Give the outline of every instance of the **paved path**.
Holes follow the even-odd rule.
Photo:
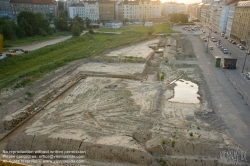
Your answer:
[[[250,151],[250,113],[249,106],[244,103],[246,103],[239,93],[235,87],[228,78],[223,69],[214,67],[215,65],[215,61],[213,55],[209,54],[205,52],[206,47],[202,41],[201,43],[201,39],[196,36],[188,35],[189,39],[192,41],[199,65],[203,72],[206,81],[210,90],[212,101],[214,107],[214,111],[216,112],[218,116],[222,118],[225,123],[227,129],[225,131],[230,137],[234,139],[241,145],[243,149],[248,151],[248,156]],[[236,71],[232,71],[231,75],[232,74],[240,76]],[[249,91],[249,85],[247,90],[245,91]]]

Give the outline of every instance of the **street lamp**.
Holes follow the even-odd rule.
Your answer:
[[[245,58],[242,70],[242,74],[244,71],[244,69],[246,61],[247,56],[249,52],[249,42],[247,41],[246,40],[247,48],[246,54]]]
[[[211,29],[210,29],[208,37],[207,46],[207,50],[205,51],[208,51],[209,37],[210,39],[211,33]]]

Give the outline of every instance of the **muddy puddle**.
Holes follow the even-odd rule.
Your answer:
[[[197,98],[200,97],[198,93],[198,85],[190,81],[186,81],[186,80],[181,79],[176,81],[171,82],[171,84],[174,83],[176,83],[176,85],[174,89],[174,97],[168,100],[168,101],[172,102],[185,103],[199,104],[200,102],[201,101]]]

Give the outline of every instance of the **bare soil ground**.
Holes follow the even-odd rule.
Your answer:
[[[60,150],[64,151],[77,150],[86,150],[86,165],[105,165],[104,163],[119,165],[188,165],[192,166],[199,165],[230,165],[234,164],[220,159],[220,152],[229,149],[237,149],[237,145],[220,131],[225,129],[222,120],[217,117],[212,108],[209,91],[200,69],[196,64],[196,58],[191,43],[182,35],[175,35],[170,37],[161,36],[156,40],[139,43],[137,45],[119,49],[88,60],[81,60],[50,75],[33,85],[17,92],[3,91],[4,101],[0,111],[1,116],[0,129],[2,136],[30,115],[40,111],[39,117],[28,124],[25,130],[19,130],[13,138],[1,142],[0,150]],[[175,94],[174,89],[176,85],[173,81],[180,79],[191,81],[199,86],[199,103],[195,104],[178,103],[169,101]],[[124,60],[124,56],[129,58]],[[30,96],[28,92],[33,92]],[[116,56],[121,58],[117,60]]]

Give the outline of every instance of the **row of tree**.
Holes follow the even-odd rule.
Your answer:
[[[28,11],[23,11],[18,14],[17,19],[17,24],[7,16],[5,17],[1,17],[0,20],[0,34],[4,34],[4,39],[10,40],[14,40],[26,37],[37,35],[45,36],[50,35],[54,33],[55,29],[50,27],[50,21],[54,21],[55,28],[60,31],[71,31],[73,36],[79,36],[81,33],[83,29],[85,29],[84,25],[90,25],[91,21],[88,17],[84,21],[81,17],[77,16],[74,18],[70,20],[68,20],[66,12],[62,11],[59,13],[59,17],[55,18],[54,18],[53,14],[48,14],[46,18],[42,13],[35,13]]]
[[[188,21],[188,14],[184,14],[174,13],[173,14],[169,14],[170,22],[181,23],[187,23]]]
[[[50,27],[50,23],[47,18],[46,19],[42,13],[35,13],[28,11],[21,11],[17,17],[17,24],[7,16],[5,17],[1,17],[0,20],[0,33],[2,33],[3,34],[5,39],[14,40],[18,38],[22,38],[36,35],[40,35],[45,36],[49,34],[53,33],[53,31]]]

